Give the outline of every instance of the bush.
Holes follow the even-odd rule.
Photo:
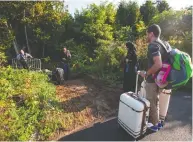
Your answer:
[[[185,52],[187,52],[191,57],[192,53],[192,34],[191,32],[187,34],[183,37],[171,37],[169,38],[169,42],[173,48],[177,48]]]
[[[0,67],[4,65],[6,62],[6,57],[4,53],[2,52],[0,52]]]
[[[88,55],[89,50],[86,49],[85,45],[81,44],[79,45],[72,39],[67,41],[66,42],[65,44],[70,51],[71,55],[72,55],[70,63],[73,72],[86,72],[87,68],[85,68],[85,65],[89,65],[93,60]],[[62,50],[61,52],[63,52]]]
[[[126,46],[121,43],[115,42],[111,42],[109,43],[104,44],[97,48],[96,53],[96,57],[93,61],[92,65],[92,73],[97,74],[99,78],[101,78],[105,80],[111,80],[111,81],[119,79],[121,76],[120,77],[121,71],[121,66],[120,68],[121,62],[123,58],[126,54],[127,52],[125,48],[124,47]]]
[[[54,113],[57,109],[57,105],[52,104],[57,101],[56,99],[55,92],[55,88],[52,84],[48,83],[48,77],[42,73],[30,72],[23,70],[14,70],[10,68],[2,68],[0,72],[0,116],[1,114],[0,121],[0,140],[4,141],[5,140],[15,141],[38,140],[44,140],[54,131],[59,127],[59,122],[58,124],[56,117],[54,120]],[[48,118],[47,116],[52,112],[52,117]]]
[[[142,37],[136,40],[135,45],[136,43],[137,56],[140,66],[140,70],[146,70],[147,68],[147,47],[148,45],[146,41],[146,37],[144,37],[146,36]]]
[[[7,20],[3,18],[0,18],[0,32],[1,30],[0,35],[0,67],[4,65],[7,61],[6,60],[7,58],[5,54],[6,50],[11,47],[12,42],[13,38],[13,34],[9,28],[8,30],[7,24]]]
[[[116,40],[121,41],[126,41],[130,39],[134,39],[133,35],[132,34],[132,29],[128,26],[124,27],[121,27],[119,30],[115,31],[114,36]]]

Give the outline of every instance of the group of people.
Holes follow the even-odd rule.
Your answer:
[[[66,47],[64,47],[63,50],[63,52],[61,56],[61,65],[60,65],[63,70],[64,70],[64,79],[67,80],[68,80],[70,71],[69,63],[71,58],[71,54],[69,50],[68,51]],[[32,58],[33,58],[32,55],[28,54],[30,53],[26,53],[25,54],[24,49],[21,49],[19,54],[18,54],[16,58],[20,63],[24,69],[29,69],[29,65],[27,63],[27,59]]]
[[[160,27],[158,25],[152,24],[147,30],[147,42],[149,43],[148,48],[147,59],[148,57],[148,67],[147,71],[141,71],[139,74],[144,78],[146,78],[146,83],[145,87],[147,98],[150,102],[151,106],[150,109],[150,113],[149,122],[152,124],[150,128],[151,130],[156,131],[161,127],[163,126],[164,119],[163,117],[160,121],[159,114],[159,96],[160,90],[158,86],[157,86],[153,77],[153,75],[157,74],[161,68],[162,66],[162,62],[166,60],[167,60],[167,53],[165,49],[161,46],[160,45],[162,44],[154,44],[155,42],[159,43],[163,43],[160,39],[161,31]],[[136,74],[138,69],[137,64],[137,57],[135,45],[131,42],[127,42],[126,44],[127,52],[127,56],[125,57],[124,64],[124,75],[123,88],[124,92],[132,91],[133,92],[135,91],[136,79]],[[71,58],[71,55],[69,49],[68,51],[66,47],[64,48],[63,49],[63,54],[61,59],[62,67],[64,71],[65,75],[65,80],[68,80],[70,70],[69,66],[69,62]],[[25,61],[28,57],[32,58],[31,54],[25,53],[22,49],[17,57],[18,60],[20,60],[23,67],[27,69],[29,67],[28,66]],[[169,44],[165,45],[169,47]]]
[[[169,44],[160,40],[161,30],[160,26],[155,24],[154,24],[147,28],[147,35],[148,49],[147,56],[148,62],[148,66],[147,71],[141,71],[140,70],[139,75],[146,79],[145,87],[147,100],[149,100],[149,101],[151,105],[150,106],[149,127],[152,131],[157,131],[161,128],[163,127],[165,116],[161,118],[159,114],[159,96],[160,92],[164,89],[160,89],[156,83],[154,77],[154,75],[158,74],[158,73],[162,67],[162,62],[167,61],[168,57],[168,53],[162,45],[163,45],[163,43],[166,48],[171,48]],[[127,42],[126,45],[128,51],[124,61],[124,75],[123,88],[124,92],[132,91],[133,92],[135,91],[136,77],[137,72],[138,68],[137,67],[137,60],[136,49],[134,44],[130,42]],[[171,89],[168,85],[166,89],[171,90]]]

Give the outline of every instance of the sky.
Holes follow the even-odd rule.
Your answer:
[[[103,0],[65,0],[66,4],[68,5],[68,9],[71,14],[75,14],[73,13],[77,10],[75,9],[81,10],[82,8],[86,8],[87,6],[88,5],[92,3],[100,4],[101,1],[105,1]],[[181,8],[193,5],[193,0],[167,0],[167,1],[171,7],[177,10],[181,9]],[[106,1],[112,2],[116,5],[118,5],[121,0],[108,0]],[[147,0],[134,0],[137,1],[140,5],[142,4]]]

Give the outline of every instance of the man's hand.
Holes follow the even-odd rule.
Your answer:
[[[138,73],[141,77],[145,78],[146,76],[146,71],[139,71]]]

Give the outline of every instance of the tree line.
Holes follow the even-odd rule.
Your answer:
[[[156,2],[150,1],[146,1],[141,7],[136,1],[121,1],[117,9],[113,3],[105,2],[101,2],[99,5],[93,4],[88,5],[88,7],[74,13],[74,17],[69,13],[65,2],[57,1],[52,2],[48,1],[28,1],[6,2],[0,2],[0,27],[1,31],[0,46],[0,65],[7,59],[15,57],[17,50],[25,47],[27,52],[29,52],[35,57],[43,59],[59,60],[59,55],[61,52],[63,46],[67,46],[71,50],[73,59],[73,64],[78,64],[83,66],[95,64],[103,70],[107,68],[112,70],[117,69],[121,58],[125,53],[124,49],[119,47],[123,47],[126,41],[131,41],[136,44],[139,59],[144,59],[146,48],[145,35],[147,26],[153,23],[159,24],[162,29],[162,35],[164,39],[169,41],[170,44],[178,48],[183,48],[184,51],[191,53],[192,37],[192,16],[191,7],[176,11],[171,8],[167,1]]]

